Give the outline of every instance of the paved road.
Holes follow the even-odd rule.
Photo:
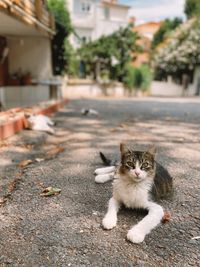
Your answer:
[[[200,236],[200,224],[199,220],[200,206],[199,188],[200,184],[199,176],[200,170],[200,137],[199,133],[200,113],[200,100],[193,99],[189,100],[146,99],[134,100],[100,100],[72,100],[65,108],[55,115],[56,127],[56,136],[49,136],[48,134],[25,131],[8,140],[0,148],[1,163],[0,197],[2,198],[10,190],[7,201],[0,209],[0,266],[50,267],[85,266],[99,267],[156,266],[178,266],[182,267],[191,266],[200,266],[199,250],[200,240],[192,240],[191,237]],[[101,165],[98,155],[100,149],[112,157],[118,157],[119,144],[123,139],[132,142],[137,149],[146,149],[148,145],[154,143],[158,148],[157,160],[165,166],[174,178],[175,192],[171,199],[161,201],[161,205],[172,214],[171,222],[160,226],[147,236],[143,244],[135,245],[126,241],[126,234],[130,227],[145,215],[131,210],[124,209],[120,212],[118,226],[111,231],[104,231],[101,227],[101,221],[106,209],[106,205],[111,193],[111,183],[100,185],[94,183],[93,170]],[[48,150],[54,149],[58,144],[66,150],[54,158],[31,164],[23,169],[23,174],[16,179],[19,170],[18,163],[22,160],[27,159],[44,158]],[[48,198],[40,196],[41,187],[56,186],[62,189],[61,194]],[[100,116],[81,116],[80,110],[85,107],[98,109]]]

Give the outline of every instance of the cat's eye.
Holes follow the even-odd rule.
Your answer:
[[[144,169],[149,167],[149,163],[147,162],[146,162],[142,164],[142,169]]]
[[[130,161],[129,160],[126,164],[127,167],[130,168],[134,168],[134,163]]]

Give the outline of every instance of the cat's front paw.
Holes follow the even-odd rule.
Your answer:
[[[141,230],[137,229],[133,229],[129,230],[127,235],[127,239],[133,243],[139,243],[143,242],[143,241],[145,237],[145,235]]]
[[[102,222],[103,228],[107,230],[109,230],[115,227],[117,222],[117,219],[113,217],[105,216]]]
[[[97,175],[95,178],[95,182],[98,183],[104,183],[110,181],[112,178],[112,172],[111,174],[107,174]]]

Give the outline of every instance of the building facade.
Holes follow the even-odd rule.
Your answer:
[[[40,86],[39,83],[52,77],[52,63],[51,40],[55,33],[54,17],[48,11],[45,1],[37,0],[1,0],[0,3],[0,101],[5,108],[20,106],[25,106],[34,104],[49,98],[49,90],[47,86]]]
[[[74,28],[75,32],[71,37],[71,44],[76,48],[80,47],[83,43],[95,40],[99,38],[103,35],[108,35],[116,31],[121,27],[126,27],[129,21],[128,16],[129,6],[124,6],[126,5],[119,4],[117,0],[72,0],[68,0],[68,6],[71,17],[72,24]]]
[[[133,28],[133,31],[137,32],[140,38],[138,41],[138,45],[142,47],[143,51],[144,52],[140,53],[142,52],[135,54],[135,59],[133,63],[134,66],[138,67],[142,65],[143,64],[149,64],[151,51],[151,43],[153,39],[155,33],[158,31],[162,24],[162,22],[149,22],[142,24],[138,25]]]

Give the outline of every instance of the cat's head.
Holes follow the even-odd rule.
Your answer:
[[[136,151],[131,149],[126,145],[124,144],[120,144],[121,158],[121,163],[120,172],[125,175],[129,177],[135,182],[140,182],[146,179],[150,179],[153,178],[155,170],[155,157],[156,151],[155,147],[152,147],[148,150],[144,152],[140,151]]]

